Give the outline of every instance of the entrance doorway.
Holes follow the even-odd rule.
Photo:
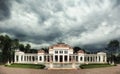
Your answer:
[[[63,57],[64,56],[60,55],[60,62],[63,62]]]

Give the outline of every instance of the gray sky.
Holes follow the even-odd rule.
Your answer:
[[[13,38],[18,38],[23,43],[30,43],[33,49],[34,48],[38,48],[45,47],[60,41],[64,42],[73,46],[78,46],[87,48],[91,48],[95,49],[103,47],[111,40],[116,39],[120,40],[120,0],[0,0],[0,32],[3,36],[4,35],[6,34]]]

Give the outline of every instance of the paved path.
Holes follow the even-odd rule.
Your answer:
[[[46,70],[34,69],[30,69],[16,68],[12,68],[1,66],[0,67],[0,74],[120,74],[120,65],[113,67],[102,68],[88,69],[73,70]]]

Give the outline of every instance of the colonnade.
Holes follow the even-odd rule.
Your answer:
[[[106,58],[107,60],[106,55],[101,55],[93,54],[79,55],[74,55],[76,54],[70,55],[56,55],[46,54],[42,55],[34,54],[15,54],[15,58],[14,62],[17,63],[36,63],[34,62],[39,63],[47,63],[51,62],[56,63],[73,63],[71,62],[80,63],[106,63]]]

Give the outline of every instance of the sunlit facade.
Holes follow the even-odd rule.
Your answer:
[[[44,52],[44,50],[38,50],[38,53],[34,54],[30,53],[25,53],[20,51],[16,51],[15,54],[14,64],[15,63],[25,63],[40,64],[44,64],[49,68],[60,67],[58,68],[62,67],[61,64],[73,64],[74,62],[74,68],[78,67],[80,63],[81,64],[97,63],[104,63],[108,62],[106,61],[107,57],[106,59],[106,53],[102,52],[98,52],[97,54],[86,54],[83,50],[79,50],[77,53],[73,53],[73,48],[70,46],[64,43],[60,43],[53,45],[49,47],[49,52],[47,53]],[[53,65],[56,64],[57,64],[57,66]],[[72,65],[71,68],[73,67]]]

